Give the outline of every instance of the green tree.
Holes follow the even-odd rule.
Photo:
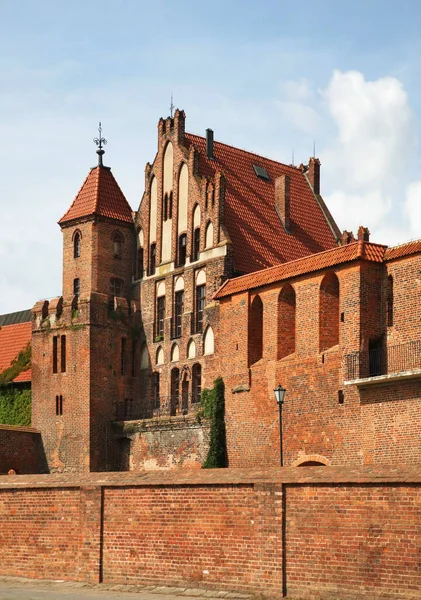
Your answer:
[[[225,400],[224,395],[225,387],[222,378],[218,377],[214,382],[213,390],[203,390],[201,399],[203,408],[203,416],[210,419],[210,442],[208,456],[201,468],[223,468],[227,466],[226,434],[225,423]]]

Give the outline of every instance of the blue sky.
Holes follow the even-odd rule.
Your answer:
[[[204,3],[188,1],[74,0],[70,3],[44,0],[3,0],[0,4],[0,314],[31,307],[37,299],[61,294],[61,234],[56,222],[67,209],[96,158],[93,140],[99,119],[108,142],[105,156],[132,207],[137,209],[143,190],[145,162],[153,160],[156,148],[156,125],[160,116],[168,116],[171,91],[176,106],[186,111],[188,131],[201,134],[208,126],[214,129],[216,139],[290,163],[293,149],[296,164],[308,161],[316,141],[316,153],[322,161],[322,193],[341,229],[356,229],[360,223],[369,226],[374,241],[391,245],[421,236],[421,192],[420,157],[421,80],[420,51],[421,4],[414,1],[387,3],[371,0],[352,3],[326,0],[298,2],[231,0]]]

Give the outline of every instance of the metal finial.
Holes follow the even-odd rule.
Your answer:
[[[93,139],[94,143],[98,146],[98,150],[96,151],[98,155],[98,166],[103,166],[103,163],[102,158],[105,152],[103,148],[107,143],[106,139],[102,137],[102,126],[100,121],[99,124],[98,130],[99,134],[99,137]]]
[[[316,158],[316,143],[314,140],[313,147],[313,158]]]
[[[171,96],[170,111],[170,115],[172,119],[173,117],[173,112],[174,108],[173,99],[173,95],[171,92]]]
[[[295,159],[294,154],[294,148],[292,151],[292,166],[294,166],[294,157]]]

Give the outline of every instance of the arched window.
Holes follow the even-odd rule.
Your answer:
[[[192,359],[194,359],[196,356],[196,345],[193,339],[192,339],[188,342],[187,349],[187,358]]]
[[[184,266],[186,262],[187,237],[185,233],[179,236],[178,251],[178,266]]]
[[[74,258],[78,258],[80,257],[81,249],[81,235],[78,230],[74,235],[74,240],[73,238],[74,246]]]
[[[116,231],[113,235],[113,257],[116,259],[120,259],[122,256],[122,237],[120,233]]]
[[[278,299],[278,340],[277,344],[278,352],[278,359],[281,359],[295,352],[295,320],[296,300],[294,288],[289,284],[285,284],[281,290]]]
[[[253,364],[261,359],[263,354],[263,304],[259,296],[256,296],[253,301],[250,308],[249,315],[248,338],[248,353],[249,365]]]
[[[143,370],[148,369],[150,365],[148,349],[146,344],[145,343],[142,347],[140,357],[140,369]]]
[[[182,414],[187,414],[188,410],[189,394],[189,382],[188,373],[185,371],[183,375],[182,382]]]
[[[335,273],[330,272],[325,275],[320,285],[319,302],[319,348],[320,352],[339,344],[339,324],[340,320],[339,307],[339,281]]]
[[[196,228],[194,231],[193,238],[193,246],[192,261],[196,261],[199,259],[200,255],[200,228]]]
[[[213,330],[211,326],[208,326],[205,332],[204,337],[204,344],[203,342],[204,350],[204,354],[206,355],[213,354],[214,352],[214,334]]]
[[[212,222],[209,221],[206,228],[205,241],[205,249],[212,248],[213,246],[213,240],[214,230]]]
[[[393,280],[393,275],[388,275],[387,286],[387,326],[393,326],[394,299]]]
[[[172,416],[176,415],[179,404],[179,399],[180,377],[180,373],[178,368],[171,369],[171,396],[170,415]]]
[[[201,391],[201,364],[197,363],[193,365],[192,372],[192,403],[197,403],[200,401]]]
[[[156,356],[156,364],[157,366],[165,364],[164,363],[164,352],[161,346],[157,349]]]

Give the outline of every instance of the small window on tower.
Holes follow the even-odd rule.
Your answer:
[[[113,236],[113,256],[116,260],[121,258],[122,250],[122,236],[117,231]]]
[[[74,236],[74,258],[78,258],[80,257],[81,247],[81,237],[79,232],[76,232]]]
[[[75,278],[73,284],[73,295],[77,298],[79,297],[80,293],[80,280],[79,278]]]
[[[111,296],[116,297],[120,297],[122,296],[123,284],[122,280],[115,278],[111,278],[110,283],[110,292]]]

